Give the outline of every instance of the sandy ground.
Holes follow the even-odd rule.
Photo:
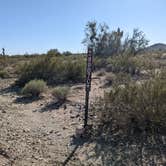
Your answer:
[[[30,100],[23,98],[16,93],[15,89],[10,87],[14,81],[13,79],[6,79],[4,80],[0,80],[0,166],[79,166],[110,166],[110,164],[103,161],[104,157],[109,158],[111,163],[116,166],[127,165],[133,166],[137,165],[148,166],[166,166],[166,137],[160,137],[159,142],[155,142],[153,137],[149,137],[146,143],[141,144],[143,138],[140,138],[136,144],[131,142],[130,146],[125,139],[116,137],[116,135],[111,138],[110,137],[111,145],[99,144],[100,154],[96,157],[96,143],[90,143],[80,139],[74,139],[75,132],[76,128],[83,125],[83,119],[85,96],[85,84],[80,84],[72,86],[70,94],[66,103],[59,107],[55,102],[49,91],[37,100]],[[103,96],[104,92],[103,86],[104,80],[104,76],[99,76],[95,73],[92,80],[92,87],[90,95],[90,103],[94,102],[96,98]],[[68,161],[68,160],[72,154],[72,158]]]
[[[10,86],[14,80],[10,79],[6,80],[0,80],[0,166],[51,166],[62,165],[72,151],[75,146],[71,144],[75,130],[77,127],[83,124],[83,115],[85,95],[85,85],[81,84],[76,86],[73,86],[70,94],[69,99],[65,106],[58,108],[54,101],[52,97],[49,93],[45,94],[41,99],[34,101],[30,101],[20,97],[16,93]],[[102,80],[94,76],[92,83],[91,98],[91,103],[97,97],[103,95],[103,90],[104,89],[100,88]],[[82,159],[82,151],[80,156],[75,154],[74,156],[68,165],[80,165],[80,159]]]

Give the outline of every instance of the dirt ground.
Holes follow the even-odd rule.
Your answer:
[[[109,158],[111,163],[116,166],[126,165],[127,162],[131,166],[139,165],[146,166],[166,166],[166,137],[161,137],[158,143],[153,143],[155,138],[149,138],[149,142],[143,145],[139,143],[144,141],[142,137],[136,144],[134,143],[128,144],[125,139],[114,136],[110,138],[111,146],[105,145],[99,143],[98,147],[101,154],[97,155],[97,147],[94,142],[88,143],[81,139],[75,139],[75,129],[83,125],[83,119],[85,96],[85,84],[80,84],[72,86],[68,101],[62,106],[57,105],[49,90],[40,98],[36,100],[32,100],[24,98],[17,93],[17,88],[11,87],[15,80],[13,79],[4,79],[0,81],[0,166],[79,166],[107,166],[111,165],[105,161],[103,161],[104,157]],[[99,76],[95,73],[92,80],[92,87],[90,95],[90,103],[94,102],[96,98],[103,96],[105,89],[103,89],[104,80],[105,76]]]
[[[34,101],[27,99],[21,97],[17,95],[16,90],[10,87],[14,81],[13,79],[5,79],[0,81],[0,166],[51,166],[62,165],[71,153],[75,146],[74,144],[72,145],[73,136],[75,133],[75,129],[81,125],[83,125],[83,116],[85,92],[85,85],[83,84],[77,85],[72,87],[70,95],[68,100],[66,104],[59,107],[54,101],[52,97],[49,92],[40,99]],[[94,76],[92,82],[91,99],[91,103],[95,97],[103,96],[103,89],[100,87],[102,82],[102,78],[100,79]],[[80,147],[77,150],[77,152],[68,164],[69,165],[80,165],[84,158],[83,153]]]

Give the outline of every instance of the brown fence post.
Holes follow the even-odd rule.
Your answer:
[[[86,85],[85,92],[86,90],[85,103],[85,112],[84,123],[84,127],[85,129],[88,123],[88,117],[89,101],[89,95],[91,88],[91,83],[92,71],[92,67],[93,53],[93,49],[92,47],[88,47],[87,59],[86,72]]]

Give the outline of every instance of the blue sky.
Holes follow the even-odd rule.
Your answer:
[[[110,29],[115,29],[118,27],[122,28],[126,32],[131,32],[133,28],[138,28],[144,31],[151,44],[158,42],[166,43],[166,0],[0,0],[0,48],[5,47],[8,54],[35,53],[43,53],[52,48],[57,48],[61,51],[70,50],[68,51],[79,52],[85,51],[85,49],[81,42],[84,37],[84,28],[87,21],[94,20],[107,23],[110,27]]]

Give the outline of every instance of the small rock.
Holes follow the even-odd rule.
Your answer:
[[[80,115],[78,114],[74,117],[78,118]]]
[[[57,136],[61,136],[61,133],[58,133]]]
[[[6,113],[6,111],[4,110],[2,110],[2,113]]]
[[[53,130],[52,130],[48,133],[52,134],[53,132]]]
[[[70,114],[74,111],[70,110]]]
[[[72,118],[72,119],[76,117],[75,115],[71,115],[70,118]]]
[[[78,123],[75,122],[71,123],[71,125],[78,125],[76,124]]]
[[[67,109],[67,105],[65,103],[64,108],[65,111]]]

